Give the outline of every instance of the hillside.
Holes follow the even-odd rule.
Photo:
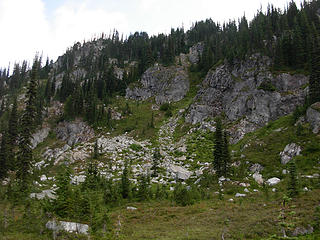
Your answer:
[[[243,16],[238,25],[232,21],[221,26],[210,20],[198,22],[187,33],[182,29],[172,30],[170,35],[149,36],[145,33],[136,33],[123,40],[116,31],[109,37],[104,36],[89,42],[77,43],[55,62],[49,61],[42,67],[42,60],[36,57],[31,70],[18,64],[10,76],[5,69],[0,71],[0,128],[1,132],[0,171],[0,239],[252,239],[320,239],[320,219],[320,106],[320,67],[320,1],[310,1],[298,9],[292,1],[284,12],[270,6],[265,14],[261,10],[249,24]]]

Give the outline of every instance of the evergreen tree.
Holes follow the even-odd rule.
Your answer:
[[[293,197],[297,195],[298,193],[298,187],[297,178],[296,165],[294,161],[295,160],[291,160],[289,164],[289,176],[288,191],[288,195],[291,197]]]
[[[4,131],[2,134],[0,149],[0,180],[4,179],[7,175],[7,172],[9,168],[8,163],[8,154],[7,145],[8,147],[7,140],[7,133]]]
[[[161,159],[160,149],[158,148],[156,148],[153,155],[153,163],[151,169],[153,171],[151,176],[153,177],[157,177],[158,176],[159,166]]]
[[[15,156],[16,150],[15,148],[18,137],[18,123],[17,104],[17,100],[18,99],[14,98],[13,106],[10,114],[8,126],[8,163],[10,167],[11,171],[15,169]]]
[[[315,37],[314,40],[311,62],[311,71],[309,81],[309,96],[310,104],[320,101],[320,49],[319,45],[320,45],[319,41],[317,37]]]
[[[231,158],[230,160],[229,143],[227,138],[227,134],[224,130],[223,139],[223,161],[222,173],[225,178],[228,174],[230,165]]]
[[[145,176],[147,175],[142,174],[140,177],[139,184],[138,189],[139,187],[138,193],[138,197],[140,201],[144,201],[149,199],[150,193],[150,189],[149,177]]]
[[[130,193],[130,183],[129,176],[128,165],[126,162],[122,173],[121,180],[121,191],[122,197],[126,199],[127,198],[129,197]]]
[[[71,173],[69,167],[65,167],[62,172],[61,172],[57,175],[56,180],[57,189],[55,190],[55,194],[56,198],[54,199],[53,204],[54,210],[57,215],[61,217],[66,217],[69,215],[71,195],[71,185],[70,187]]]
[[[33,156],[31,146],[31,140],[32,134],[35,128],[34,124],[36,115],[36,107],[37,81],[38,61],[39,60],[35,59],[31,72],[30,82],[28,87],[27,96],[26,107],[22,117],[21,124],[21,129],[19,145],[19,150],[17,160],[17,176],[21,184],[22,190],[26,190],[28,185],[27,183],[29,176],[29,171],[33,160]]]
[[[217,118],[216,123],[216,129],[214,137],[214,150],[213,154],[214,158],[213,162],[213,166],[216,172],[216,173],[219,177],[222,176],[223,172],[223,149],[224,143],[223,139],[222,126],[221,119],[219,118]]]

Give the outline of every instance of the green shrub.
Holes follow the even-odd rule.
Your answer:
[[[160,106],[160,110],[165,112],[166,111],[170,109],[170,104],[168,103],[164,103]]]
[[[142,146],[141,146],[137,144],[131,144],[129,147],[133,150],[137,152],[141,151],[143,149]]]
[[[194,187],[188,188],[180,183],[178,183],[175,188],[173,194],[174,200],[176,203],[177,204],[183,206],[191,205],[200,200],[201,196],[199,192],[196,187]]]
[[[263,82],[263,84],[262,82],[258,88],[260,90],[269,91],[274,92],[272,91],[276,91],[276,87],[270,82]]]

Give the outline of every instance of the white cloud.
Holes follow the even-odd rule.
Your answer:
[[[0,0],[0,28],[2,32],[1,34],[0,55],[0,66],[7,66],[9,62],[14,63],[16,60],[31,59],[35,56],[36,52],[45,49],[48,40],[49,34],[48,24],[44,14],[44,6],[41,0],[30,0],[26,1],[20,0]]]
[[[43,3],[50,0],[0,0],[0,25],[1,33],[0,56],[0,67],[7,66],[9,61],[12,63],[17,60],[27,59],[31,61],[36,52],[41,52],[53,59],[63,54],[65,50],[76,42],[91,39],[94,35],[98,35],[103,32],[107,33],[114,28],[127,35],[136,31],[146,31],[150,35],[160,33],[169,33],[171,28],[181,27],[183,23],[187,31],[193,22],[210,18],[221,23],[230,19],[238,19],[245,13],[250,20],[261,6],[265,10],[269,0],[225,0],[221,1],[209,0],[69,0],[59,1],[59,6],[55,9],[44,9],[52,5]],[[282,9],[289,0],[273,0],[276,6]],[[296,0],[296,4],[301,1]]]

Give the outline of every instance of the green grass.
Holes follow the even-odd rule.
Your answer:
[[[192,206],[180,207],[175,206],[169,201],[142,203],[134,204],[139,209],[135,211],[128,211],[123,208],[112,212],[112,217],[115,223],[120,215],[121,227],[121,236],[125,239],[157,239],[161,240],[178,239],[221,239],[222,233],[226,239],[257,239],[266,238],[273,235],[281,235],[278,218],[281,208],[282,198],[273,196],[269,201],[265,200],[262,193],[253,196],[242,199],[236,199],[234,203],[226,201],[230,196],[224,196],[224,200],[220,200],[216,197],[210,200],[201,202]],[[313,208],[319,200],[319,189],[317,191],[303,195],[303,196],[289,203],[287,221],[291,223],[295,226],[305,226],[305,223],[312,221]],[[289,213],[293,208],[297,215],[289,217]]]
[[[287,144],[295,143],[302,147],[302,155],[295,158],[299,172],[306,174],[314,172],[313,166],[320,160],[320,137],[309,132],[309,127],[307,124],[303,126],[303,130],[300,136],[297,135],[297,128],[292,123],[292,116],[290,115],[281,118],[252,133],[247,134],[244,138],[235,145],[230,148],[236,151],[235,160],[241,160],[240,155],[245,155],[244,161],[249,161],[252,163],[258,163],[266,167],[262,174],[267,176],[265,177],[277,176],[282,177],[281,174],[282,169],[286,167],[281,164],[279,154]]]

